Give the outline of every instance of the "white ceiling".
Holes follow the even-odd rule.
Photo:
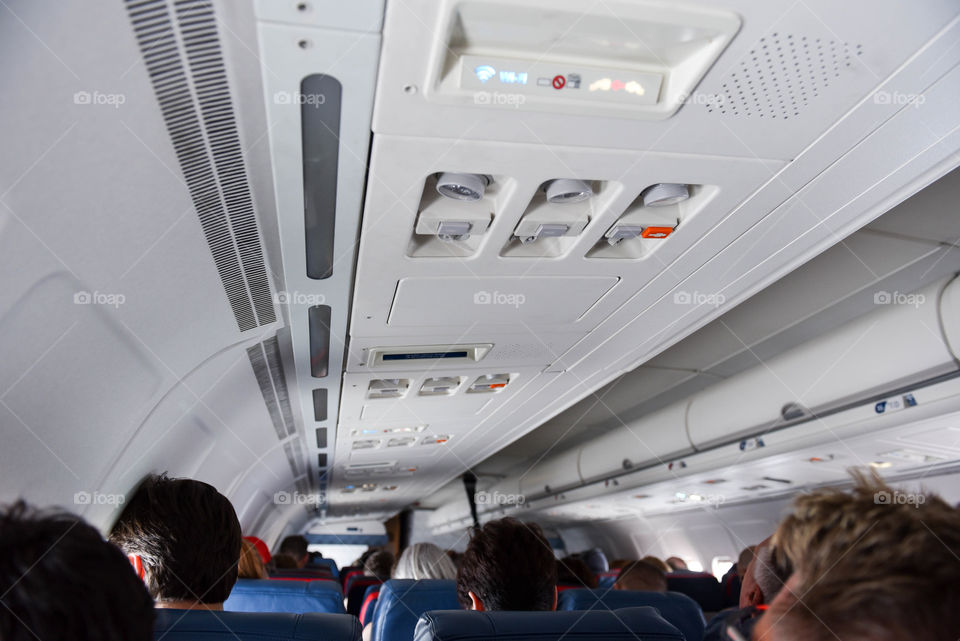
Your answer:
[[[202,130],[199,156],[184,155],[184,139],[173,140],[148,69],[166,49],[139,46],[133,25],[175,5],[166,0],[96,7],[79,1],[9,1],[0,24],[0,54],[18,63],[4,67],[0,107],[0,265],[0,418],[0,501],[22,496],[37,503],[66,505],[106,528],[118,503],[74,503],[77,493],[123,495],[147,472],[165,470],[210,481],[234,501],[245,530],[272,540],[316,517],[312,504],[287,503],[278,491],[317,496],[319,453],[332,463],[328,515],[378,517],[425,498],[471,466],[497,474],[546,449],[569,418],[604,430],[610,410],[574,404],[631,371],[599,393],[611,409],[626,416],[652,410],[651,398],[662,393],[689,394],[702,381],[736,373],[750,359],[710,323],[720,315],[759,355],[776,353],[859,311],[856,295],[877,277],[891,283],[932,281],[949,263],[941,244],[959,234],[947,217],[929,215],[918,222],[887,216],[862,233],[856,231],[957,165],[958,8],[954,2],[929,2],[921,9],[891,0],[789,3],[733,0],[722,8],[739,16],[742,26],[696,89],[746,106],[733,78],[756,78],[755,51],[799,41],[826,47],[834,76],[815,75],[801,92],[797,72],[775,62],[771,87],[806,103],[787,119],[718,111],[692,100],[669,119],[651,120],[481,104],[438,87],[453,2],[353,3],[212,2],[188,7],[202,13],[223,57],[224,81],[206,98],[188,72],[182,95]],[[305,73],[330,73],[345,86],[335,243],[339,268],[331,281],[311,281],[304,276],[301,142],[296,107],[274,99],[278,91],[295,91]],[[413,233],[429,175],[452,170],[489,173],[496,181],[483,213],[492,215],[490,229],[451,254]],[[595,252],[602,236],[647,185],[671,180],[702,186],[676,213],[681,225],[669,238],[618,258]],[[576,214],[590,217],[581,235],[522,247],[510,237],[543,182],[560,176],[597,180],[598,198]],[[485,359],[464,367],[370,368],[363,351],[380,346],[493,344]],[[332,309],[331,376],[319,382],[311,377],[305,307],[269,303],[282,290],[323,296]],[[235,144],[242,162],[212,173],[220,202],[234,188],[250,190],[250,204],[199,217],[192,169],[223,139]],[[405,427],[412,423],[451,438],[441,445],[353,452],[353,430]],[[465,384],[484,374],[510,374],[510,383],[497,394],[418,398],[419,383],[436,374],[462,376]],[[822,294],[795,308],[764,288],[780,279],[795,289],[834,266],[844,272]],[[395,469],[375,479],[376,491],[346,493],[348,464],[394,462]],[[398,401],[364,398],[371,378],[409,378],[413,393]],[[247,349],[262,350],[277,337],[283,368],[254,372]],[[474,294],[490,292],[525,295],[524,305],[475,310]],[[289,393],[289,414],[271,412],[264,396],[283,373]],[[237,297],[262,300],[255,327],[240,331]],[[784,314],[762,324],[736,304],[753,297]],[[674,304],[676,292],[723,295],[720,306]],[[932,190],[913,199],[910,212],[937,212],[944,196]],[[222,262],[235,253],[244,268],[230,299]],[[330,417],[314,418],[311,392],[320,385],[330,392]],[[226,250],[212,252],[207,241],[212,217],[227,231]],[[637,4],[598,4],[604,23]],[[182,54],[188,41],[172,14],[173,50]],[[922,93],[922,104],[907,105],[881,97]],[[821,54],[797,52],[798,62],[809,73]],[[250,260],[269,277],[255,293]],[[316,428],[328,428],[328,446],[317,444]],[[96,296],[94,305],[73,298],[84,291]],[[221,122],[211,104],[234,116]],[[825,261],[792,271],[822,253]],[[953,176],[935,190],[956,188]],[[533,13],[549,3],[529,0]]]

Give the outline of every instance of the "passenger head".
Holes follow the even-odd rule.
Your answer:
[[[271,560],[271,555],[268,547],[264,541],[257,537],[253,536],[245,536],[243,539],[253,544],[259,555],[263,564],[268,564]]]
[[[667,563],[655,556],[648,555],[639,560],[658,568],[665,573],[673,572],[673,569]]]
[[[679,557],[673,556],[666,559],[666,564],[670,567],[672,571],[688,570],[688,567],[685,561]]]
[[[238,577],[244,579],[267,579],[268,575],[263,563],[262,559],[254,544],[247,539],[243,539],[238,571]]]
[[[308,541],[304,536],[298,535],[292,535],[283,539],[278,551],[279,554],[286,554],[294,558],[297,564],[297,568],[304,568],[309,560],[308,545]]]
[[[793,571],[793,563],[783,549],[776,547],[770,537],[754,547],[754,555],[741,579],[740,600],[739,604],[741,608],[769,604],[783,588]]]
[[[667,592],[667,584],[665,573],[659,568],[643,561],[634,561],[621,570],[614,585],[614,589],[622,590]]]
[[[457,569],[448,555],[433,543],[417,543],[406,548],[401,555],[393,572],[393,579],[446,579],[451,580],[456,578]]]
[[[574,585],[578,587],[588,588],[592,589],[597,587],[597,578],[585,562],[579,556],[567,556],[557,562],[558,585]]]
[[[628,565],[633,562],[632,560],[619,558],[612,561],[609,563],[610,570],[620,570]]]
[[[385,550],[377,550],[368,557],[364,564],[364,575],[375,577],[383,581],[390,580],[394,563],[394,558],[393,554]]]
[[[238,566],[241,550],[241,530],[236,514],[230,502],[211,485],[191,479],[172,479],[164,475],[152,475],[143,482],[124,509],[109,538],[134,560],[137,567],[142,567],[143,578],[158,607],[218,609],[229,595],[238,575]]]
[[[0,638],[4,641],[51,640],[60,639],[112,641],[147,641],[153,638],[153,601],[123,553],[103,539],[98,531],[75,516],[62,513],[39,513],[31,510],[21,501],[0,512]]]
[[[738,576],[743,577],[745,574],[749,565],[752,561],[754,556],[754,550],[756,546],[749,546],[741,551],[735,564],[734,567]]]
[[[774,641],[823,641],[841,638],[845,641],[920,639],[927,641],[956,641],[960,622],[960,512],[933,494],[903,495],[888,487],[876,476],[868,478],[858,474],[853,492],[824,489],[796,498],[793,513],[782,522],[773,539],[774,547],[781,547],[796,560],[795,573],[757,624],[753,637]]]
[[[462,560],[457,579],[458,598],[463,608],[479,610],[554,610],[556,606],[556,591],[557,579],[556,560],[549,543],[538,525],[519,521],[510,517],[488,522],[481,528],[475,528]]]
[[[603,551],[598,547],[584,551],[578,555],[586,564],[591,572],[595,575],[607,572],[610,568],[607,558]]]
[[[272,561],[273,567],[277,570],[294,570],[299,569],[298,560],[290,554],[278,553],[272,557]]]

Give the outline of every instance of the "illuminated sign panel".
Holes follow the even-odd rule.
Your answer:
[[[661,73],[623,69],[594,67],[572,64],[466,55],[461,57],[460,74],[460,88],[466,90],[513,93],[553,101],[565,101],[569,100],[642,105],[656,105],[659,100],[663,77]]]

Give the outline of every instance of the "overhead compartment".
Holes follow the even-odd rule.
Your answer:
[[[727,380],[718,383],[691,398],[687,418],[690,439],[698,450],[735,438],[754,434],[787,420],[789,413],[817,413],[956,370],[957,361],[943,335],[960,322],[960,298],[957,294],[958,281],[942,281],[911,294],[881,291],[875,293],[876,311]]]
[[[525,473],[519,477],[519,488],[521,493],[528,500],[581,485],[582,481],[579,471],[579,450],[575,448],[561,453],[554,457],[548,457],[536,463]]]
[[[694,451],[687,436],[685,420],[687,402],[683,401],[669,406],[622,427],[606,433],[582,447],[579,459],[580,474],[584,482],[589,483],[668,460]]]

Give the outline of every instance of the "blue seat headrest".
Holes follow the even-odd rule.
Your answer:
[[[453,610],[461,607],[457,598],[456,582],[452,580],[406,580],[392,579],[383,583],[372,617],[373,631],[372,641],[411,641],[420,615],[431,610]]]
[[[647,606],[656,608],[662,617],[682,632],[687,641],[698,641],[704,636],[705,620],[701,608],[694,600],[684,594],[669,592],[665,593],[642,591],[629,591],[602,589],[575,589],[562,592],[558,598],[558,610],[594,610],[598,609],[615,610],[623,608]]]
[[[356,618],[343,614],[315,614],[259,613],[194,610],[157,609],[153,638],[159,641],[196,641],[200,639],[207,641],[275,641],[292,640],[341,641],[360,641],[361,628]]]
[[[326,567],[332,574],[334,578],[338,578],[339,574],[338,568],[335,560],[326,558],[321,558],[317,559],[313,559],[310,564],[315,567]]]
[[[659,615],[655,609],[646,606],[609,611],[597,610],[591,611],[525,612],[507,611],[487,612],[465,611],[435,611],[422,614],[416,628],[414,641],[542,641],[636,641],[640,638],[644,641],[683,641],[683,635]]]
[[[303,613],[316,612],[340,614],[345,613],[342,594],[338,584],[332,581],[296,581],[274,580],[239,579],[224,604],[224,610],[238,612],[264,612]]]

